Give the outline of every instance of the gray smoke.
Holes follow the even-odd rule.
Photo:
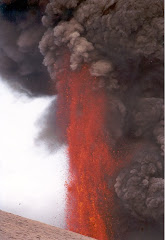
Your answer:
[[[0,71],[1,77],[7,80],[12,86],[21,91],[27,92],[31,95],[51,94],[50,84],[49,83],[50,78],[45,67],[44,67],[42,63],[43,59],[38,48],[39,42],[45,30],[41,23],[41,11],[39,7],[35,5],[35,1],[21,1],[16,0],[12,1],[2,1],[0,4]]]
[[[158,149],[150,144],[146,144],[144,143],[142,147],[136,150],[133,156],[131,166],[126,169],[122,170],[116,180],[115,189],[118,196],[122,201],[125,207],[136,217],[142,220],[150,219],[161,220],[163,219],[163,200],[164,202],[163,193],[164,188],[163,183],[163,158],[159,156],[159,152]]]
[[[101,1],[97,0],[79,1],[50,0],[46,8],[46,13],[42,20],[43,24],[47,29],[39,45],[41,52],[44,56],[44,63],[48,68],[52,79],[56,82],[56,74],[54,65],[63,53],[63,49],[67,47],[71,52],[70,66],[73,71],[81,67],[84,62],[90,64],[91,68],[91,75],[99,77],[97,88],[104,88],[108,95],[109,101],[109,114],[107,114],[107,128],[109,132],[111,146],[116,150],[123,140],[129,143],[129,148],[131,148],[131,142],[138,142],[144,145],[140,152],[132,150],[131,160],[129,166],[122,170],[116,180],[115,189],[117,195],[121,201],[121,205],[127,209],[136,219],[143,220],[162,221],[163,209],[163,168],[162,164],[163,144],[163,32],[163,2],[160,0],[156,1],[130,0],[126,1],[122,0],[107,0]],[[127,162],[127,158],[123,160]]]

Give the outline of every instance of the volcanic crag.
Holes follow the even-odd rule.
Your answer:
[[[92,238],[85,237],[79,234],[78,234],[58,228],[39,222],[28,219],[9,213],[0,210],[0,240],[52,240],[92,240]]]

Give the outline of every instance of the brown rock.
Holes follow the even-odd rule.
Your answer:
[[[52,226],[36,221],[24,218],[10,213],[6,213],[6,212],[0,210],[0,240],[52,240],[67,240],[71,239],[80,240],[92,240],[93,238],[86,237],[79,234],[75,233],[62,229]]]

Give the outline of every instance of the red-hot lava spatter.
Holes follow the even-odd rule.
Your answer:
[[[113,200],[112,193],[108,186],[108,180],[113,174],[115,170],[115,163],[110,154],[107,142],[108,141],[108,137],[104,128],[106,109],[106,96],[103,89],[96,90],[95,87],[98,80],[90,75],[89,69],[87,65],[83,65],[81,70],[74,72],[70,70],[69,63],[69,57],[67,55],[63,61],[65,68],[57,73],[59,98],[58,100],[59,108],[58,114],[61,122],[63,122],[65,118],[69,119],[67,127],[68,154],[69,160],[69,168],[70,180],[67,186],[68,195],[67,196],[67,222],[69,230],[70,230],[101,240],[114,240],[114,235],[112,225],[113,219],[111,213],[111,208],[113,208]]]

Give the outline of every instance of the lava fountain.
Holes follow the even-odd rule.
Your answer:
[[[59,108],[58,113],[58,118],[62,126],[67,118],[68,122],[66,129],[66,134],[68,145],[69,169],[69,181],[67,184],[67,221],[68,229],[100,240],[104,240],[108,239],[113,240],[114,236],[112,224],[113,224],[113,218],[111,212],[111,208],[113,208],[113,194],[108,185],[108,179],[114,174],[115,168],[115,162],[111,156],[107,142],[108,142],[108,135],[105,129],[106,102],[107,100],[103,89],[96,89],[97,78],[90,75],[89,68],[85,63],[80,70],[74,72],[70,70],[69,63],[69,56],[65,56],[62,63],[65,67],[57,73],[59,97],[58,98],[58,104]]]

